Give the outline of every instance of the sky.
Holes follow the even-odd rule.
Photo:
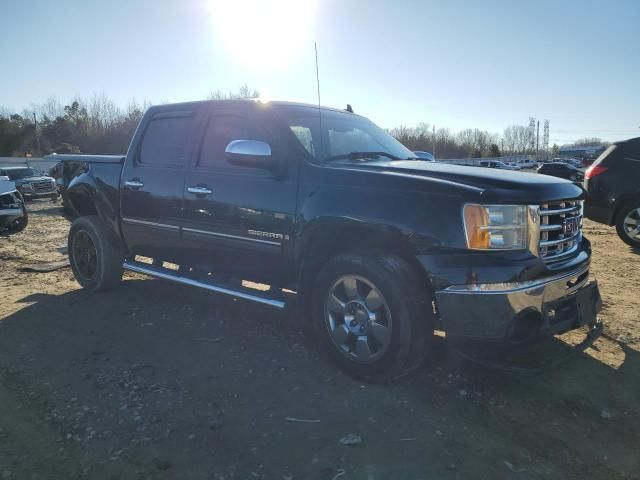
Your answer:
[[[640,135],[640,0],[574,0],[525,2],[509,0],[456,1],[450,0],[139,0],[0,0],[0,108],[16,112],[54,96],[63,104],[76,95],[86,97],[103,93],[123,107],[133,98],[158,103],[205,99],[213,90],[234,91],[245,83],[269,99],[317,103],[314,42],[318,49],[321,104],[343,108],[348,104],[383,127],[414,126],[420,122],[452,129],[479,128],[498,133],[511,124],[527,124],[530,115],[540,120],[550,120],[550,143],[564,144],[586,136],[617,140]]]

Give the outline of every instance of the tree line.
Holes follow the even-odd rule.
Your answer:
[[[76,97],[64,106],[54,96],[41,105],[34,105],[20,113],[12,113],[0,107],[0,156],[30,156],[37,157],[53,153],[121,154],[125,152],[137,126],[144,113],[152,104],[147,101],[140,103],[133,98],[124,110],[104,94],[97,94],[90,98]],[[244,85],[234,92],[211,91],[209,99],[250,98],[259,97],[259,92]]]
[[[151,103],[147,101],[140,103],[134,99],[123,109],[104,94],[97,94],[88,99],[77,97],[64,106],[56,98],[51,98],[41,105],[34,105],[21,113],[12,113],[0,108],[0,156],[40,156],[52,153],[125,153],[139,120]],[[411,150],[424,150],[433,153],[439,158],[464,158],[497,157],[502,155],[531,154],[536,150],[529,127],[522,125],[508,126],[500,135],[476,128],[453,132],[447,128],[435,129],[427,123],[420,123],[414,127],[399,126],[388,131]],[[259,96],[259,92],[244,85],[234,92],[212,91],[208,99],[254,98]],[[593,145],[602,143],[598,137],[580,140],[576,145]],[[554,144],[549,154],[557,154],[558,146]]]
[[[411,150],[422,150],[431,152],[438,158],[469,158],[492,157],[535,154],[537,150],[543,154],[557,154],[559,149],[558,145],[553,145],[549,152],[543,152],[541,148],[537,149],[535,140],[529,127],[522,125],[512,125],[504,129],[502,134],[492,133],[485,130],[468,128],[455,133],[446,127],[436,130],[427,123],[420,123],[415,127],[409,127],[403,126],[390,129],[389,132]]]

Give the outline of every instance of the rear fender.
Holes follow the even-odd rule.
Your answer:
[[[120,231],[118,216],[118,189],[92,177],[89,173],[85,172],[72,179],[65,192],[65,199],[72,218],[84,216],[97,216],[104,224],[111,243],[121,249],[126,250]]]

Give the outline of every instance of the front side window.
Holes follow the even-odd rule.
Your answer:
[[[360,153],[373,152],[385,154],[371,157],[387,161],[391,159],[417,159],[416,155],[385,131],[366,118],[350,113],[323,109],[320,116],[318,109],[306,106],[276,105],[274,107],[306,150],[316,159],[324,162],[332,159]],[[367,159],[366,155],[361,157],[361,159]]]
[[[185,164],[188,156],[190,135],[192,130],[193,121],[191,117],[187,116],[165,117],[163,116],[156,119],[152,119],[148,125],[143,137],[140,152],[140,162],[145,165],[162,166],[180,166]]]
[[[198,165],[202,167],[232,167],[225,159],[225,152],[226,148],[231,141],[253,139],[250,135],[249,121],[245,117],[226,115],[224,116],[213,116],[209,120],[203,141],[200,155]]]

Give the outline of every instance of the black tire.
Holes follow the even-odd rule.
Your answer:
[[[110,242],[105,228],[102,222],[95,216],[78,217],[71,226],[68,238],[68,252],[70,264],[75,277],[79,284],[84,288],[91,291],[105,291],[118,286],[122,278],[123,270],[123,254]],[[91,269],[87,264],[92,264],[95,258],[95,266]]]
[[[640,202],[638,199],[637,201],[624,205],[618,213],[615,225],[617,233],[622,240],[623,241],[635,249],[640,249],[640,235],[633,238],[627,233],[627,229],[625,227],[625,218],[633,212],[640,210]],[[638,219],[637,213],[634,218]]]
[[[365,256],[357,254],[342,254],[335,257],[324,266],[316,278],[311,298],[312,320],[314,332],[320,344],[331,360],[350,375],[364,381],[377,382],[387,382],[402,377],[420,365],[428,353],[433,336],[433,317],[430,294],[427,287],[407,262],[397,256]],[[335,292],[336,282],[345,277],[356,276],[371,283],[382,295],[392,320],[389,339],[387,345],[378,358],[368,363],[362,363],[353,358],[342,348],[337,345],[330,331],[326,302],[330,294]],[[343,318],[345,327],[347,321]]]

